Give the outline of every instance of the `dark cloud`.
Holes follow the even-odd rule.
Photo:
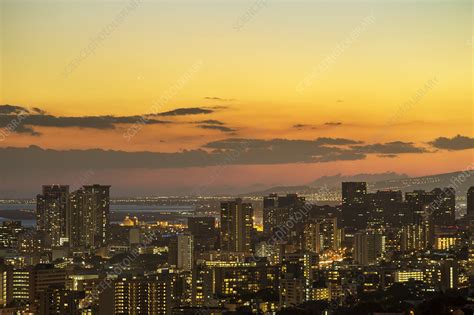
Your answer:
[[[342,125],[342,122],[337,122],[337,121],[335,122],[328,122],[324,123],[324,125],[329,126],[338,126]]]
[[[458,135],[452,138],[440,137],[439,137],[428,143],[431,145],[436,148],[440,149],[449,150],[460,150],[473,149],[474,147],[474,138]]]
[[[342,125],[342,122],[326,122],[323,124],[319,125],[301,124],[303,123],[294,124],[292,127],[296,129],[313,129],[315,130],[320,129],[324,129],[332,127],[336,127]]]
[[[205,109],[220,110],[228,109],[231,107],[223,105],[222,105],[218,105],[216,106],[204,107]]]
[[[35,112],[35,113],[43,115],[47,114],[47,112],[46,111],[41,109],[37,107],[35,107],[31,109]]]
[[[199,124],[216,125],[224,125],[224,123],[218,120],[214,120],[210,119],[211,120],[204,120],[195,122]]]
[[[360,153],[352,152],[348,150],[342,150],[339,152],[331,152],[330,154],[324,155],[316,159],[316,162],[323,162],[342,161],[347,161],[362,160],[366,158],[366,155]]]
[[[41,135],[30,127],[24,123],[30,116],[26,113],[27,114],[10,115],[6,115],[0,114],[0,124],[1,134],[9,133],[27,134],[35,136]]]
[[[0,128],[7,128],[14,120],[19,121],[18,125],[14,128],[13,132],[20,133],[25,133],[33,135],[40,135],[31,127],[51,127],[68,128],[72,127],[98,129],[102,130],[111,129],[115,129],[118,124],[133,124],[143,122],[145,118],[147,124],[166,124],[170,122],[138,116],[126,116],[122,117],[108,116],[95,116],[73,117],[58,117],[51,115],[29,114],[22,117],[18,115],[0,115]]]
[[[180,116],[191,115],[206,114],[210,114],[214,112],[214,110],[207,108],[193,107],[195,108],[180,108],[169,111],[156,114],[158,116]]]
[[[395,158],[399,156],[395,154],[380,154],[378,155],[377,156],[377,157],[386,158]]]
[[[32,115],[25,119],[24,125],[50,127],[65,127],[63,128],[72,127],[84,128],[101,129],[115,129],[117,124],[133,124],[142,120],[143,118],[139,116],[126,116],[122,117],[108,116],[95,116],[73,117],[58,117],[50,115]],[[169,122],[148,118],[147,117],[146,124],[164,124]]]
[[[310,125],[304,124],[296,124],[292,126],[294,127],[293,128],[299,129],[308,128],[306,127],[311,127]]]
[[[56,116],[48,114],[42,109],[35,107],[30,110],[25,107],[12,105],[0,105],[0,128],[9,128],[9,132],[13,132],[23,134],[40,135],[33,127],[52,127],[67,128],[72,127],[98,129],[103,130],[110,129],[114,129],[121,124],[140,124],[144,123],[149,124],[167,124],[172,122],[154,118],[149,115],[137,116],[113,116],[109,115],[103,116],[86,116],[78,117]],[[14,124],[14,129],[10,127]]]
[[[362,143],[361,141],[351,140],[352,139],[338,138],[328,138],[322,137],[315,140],[315,142],[319,145],[347,145],[358,144]]]
[[[142,116],[114,116],[110,115],[100,116],[87,116],[77,117],[57,116],[50,114],[38,107],[34,107],[30,110],[23,106],[9,105],[0,105],[0,128],[4,128],[10,125],[12,121],[21,121],[9,132],[21,133],[33,135],[40,135],[33,127],[50,127],[67,128],[71,127],[96,129],[103,130],[114,129],[121,124],[170,124],[174,122],[156,119],[159,116],[166,117],[205,114],[210,114],[216,111],[217,107],[207,108],[209,107],[179,108],[165,112],[154,114],[146,114]],[[209,119],[195,122],[195,123],[200,124],[199,128],[219,130],[225,132],[232,132],[236,130],[224,126],[224,123],[217,120]]]
[[[152,152],[127,152],[97,149],[89,150],[68,150],[62,151],[42,149],[35,146],[27,148],[0,148],[0,172],[7,172],[13,174],[18,171],[48,170],[91,169],[97,170],[143,168],[148,169],[198,167],[221,165],[251,165],[297,163],[311,163],[360,159],[365,157],[361,154],[353,154],[346,150],[315,145],[313,141],[279,139],[275,140],[230,139],[229,141],[218,141],[206,145],[207,149],[187,150],[172,153]]]
[[[356,152],[368,154],[392,154],[415,153],[424,153],[428,151],[423,148],[415,146],[413,143],[409,142],[395,141],[396,142],[391,142],[383,144],[377,143],[379,144],[375,144],[356,146],[350,147]]]
[[[233,132],[237,130],[228,127],[217,125],[213,124],[215,125],[210,124],[212,125],[200,125],[197,127],[204,129],[218,130],[224,132]]]
[[[19,113],[29,113],[29,111],[27,108],[20,106],[14,105],[10,105],[6,104],[4,105],[0,105],[0,115],[21,114]]]
[[[278,139],[269,140],[249,139],[232,138],[211,142],[205,145],[205,148],[213,149],[216,153],[225,152],[233,156],[237,155],[246,164],[265,164],[288,163],[312,163],[345,160],[354,160],[366,158],[364,154],[353,152],[349,149],[327,146],[325,145],[352,144],[359,142],[347,139],[320,138],[315,140],[300,140]]]
[[[0,148],[0,173],[15,176],[19,171],[25,174],[37,170],[47,171],[52,170],[60,171],[65,170],[91,169],[96,170],[119,169],[149,169],[172,168],[201,167],[220,165],[263,165],[297,163],[322,163],[329,162],[363,160],[370,154],[387,157],[403,153],[423,153],[425,150],[415,147],[412,143],[398,142],[393,142],[385,144],[361,145],[353,145],[360,142],[355,140],[338,138],[319,138],[315,140],[301,140],[279,139],[266,140],[256,139],[229,138],[207,143],[201,149],[191,150],[184,150],[172,153],[154,152],[129,152],[97,149],[85,150],[63,150],[63,151],[44,149],[34,146],[26,148]],[[213,125],[206,125],[213,128],[223,126]]]
[[[220,101],[235,101],[235,99],[229,99],[217,97],[205,97],[203,98],[207,100]]]
[[[0,130],[2,135],[14,133],[23,134],[27,134],[36,136],[40,135],[30,127],[26,126],[23,122],[29,117],[28,115],[30,114],[23,112],[16,115],[7,114],[9,115],[0,114]]]

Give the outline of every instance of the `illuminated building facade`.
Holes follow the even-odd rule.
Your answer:
[[[69,228],[68,224],[70,220],[69,193],[69,186],[51,185],[50,186],[44,185],[42,188],[42,194],[37,195],[36,222],[38,231],[44,231],[47,237],[46,244],[53,247],[60,246],[69,241]]]
[[[75,247],[94,248],[105,247],[109,238],[109,228],[110,186],[102,185],[86,185],[71,194],[70,202],[71,210],[71,222],[70,226],[71,246]]]
[[[377,230],[364,230],[355,234],[354,241],[353,259],[355,263],[365,266],[372,265],[377,263],[378,259],[382,257],[385,251],[385,237],[381,231]]]
[[[250,252],[252,248],[251,243],[251,238],[253,230],[253,208],[251,203],[243,203],[241,198],[239,198],[234,201],[222,202],[221,205],[221,250],[239,252]]]
[[[114,314],[141,315],[148,315],[161,314],[166,315],[171,313],[173,298],[174,281],[172,281],[170,275],[157,275],[146,277],[132,277],[120,278],[114,282]]]

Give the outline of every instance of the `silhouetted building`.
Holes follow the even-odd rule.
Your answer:
[[[253,227],[253,208],[251,203],[243,203],[241,198],[239,198],[234,201],[222,202],[221,205],[221,249],[225,251],[235,251],[248,252],[252,250],[251,238]]]
[[[312,299],[315,268],[317,268],[317,256],[313,253],[295,253],[291,254],[284,254],[281,265],[280,292],[280,307],[287,307],[297,305]]]
[[[70,218],[69,195],[69,186],[50,185],[52,186],[43,185],[42,190],[42,194],[37,195],[36,218],[37,229],[40,231],[44,231],[47,236],[46,242],[46,246],[60,246],[69,241],[69,226],[68,226]]]
[[[355,263],[366,266],[376,264],[378,259],[382,257],[385,251],[385,237],[381,231],[373,230],[364,230],[366,231],[361,231],[355,234],[354,241],[354,256],[353,258]]]
[[[194,238],[194,243],[196,250],[203,251],[216,249],[215,248],[218,238],[218,232],[216,229],[216,219],[213,217],[188,217],[188,229],[191,234]]]
[[[378,228],[385,225],[392,227],[400,227],[405,224],[410,222],[410,216],[407,208],[403,202],[402,191],[397,191],[388,190],[384,191],[378,191],[374,193],[367,193],[365,197],[365,203],[369,213],[368,216],[368,220],[367,224],[369,228]]]
[[[85,298],[85,293],[81,291],[73,291],[67,290],[63,287],[59,286],[49,286],[48,288],[38,294],[38,315],[62,315],[79,314],[79,306],[81,299]]]
[[[445,226],[454,225],[455,221],[455,191],[451,188],[439,189],[441,188],[436,188],[429,192],[426,192],[422,190],[418,190],[411,192],[407,192],[405,195],[405,201],[412,216],[412,223],[419,224],[427,217],[431,217],[434,225],[443,225]]]
[[[472,186],[468,189],[467,196],[467,215],[473,217],[474,217],[474,186]]]
[[[367,191],[367,184],[364,182],[342,182],[342,214],[343,222],[344,226],[359,228],[365,228],[368,220],[369,212],[365,204],[366,197]]]
[[[285,196],[279,196],[275,194],[271,194],[267,197],[264,197],[263,217],[264,231],[267,234],[274,232],[275,228],[280,227],[286,224],[295,212],[301,210],[305,205],[305,198],[301,197],[296,194],[288,194]]]

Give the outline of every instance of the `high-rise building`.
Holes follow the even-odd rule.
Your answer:
[[[116,280],[114,284],[114,314],[133,315],[171,314],[174,281],[170,279],[171,275],[158,275],[146,277],[127,277]]]
[[[434,201],[431,202],[429,206],[432,208],[431,211],[433,214],[433,221],[435,225],[448,226],[455,225],[455,207],[456,201],[455,190],[452,188],[446,188],[442,189],[437,188],[431,191],[434,196]]]
[[[0,307],[4,307],[12,301],[13,286],[12,277],[12,273],[13,269],[11,266],[1,265],[0,266]]]
[[[418,270],[414,269],[416,270],[396,270],[394,273],[394,282],[396,283],[400,283],[407,282],[411,280],[419,281],[423,281],[424,279],[424,274],[422,270]]]
[[[412,216],[411,222],[417,224],[426,219],[427,216],[431,217],[434,225],[438,225],[445,226],[454,225],[455,219],[455,191],[451,188],[439,189],[441,188],[436,188],[429,192],[426,192],[422,190],[418,190],[411,192],[407,192],[405,195],[405,201]]]
[[[196,250],[202,251],[211,250],[215,249],[215,246],[218,239],[218,233],[216,229],[216,219],[213,217],[188,217],[188,229],[191,234],[194,238],[194,243]]]
[[[367,221],[369,213],[367,208],[365,205],[365,200],[367,192],[367,186],[366,182],[342,182],[342,214],[343,222],[344,226],[360,228],[365,228]]]
[[[50,186],[43,186],[43,193],[37,196],[37,229],[45,234],[47,238],[45,246],[51,246],[53,247],[62,246],[68,243],[73,247],[97,248],[105,246],[108,239],[110,191],[110,186],[98,185],[87,185],[72,193],[69,192],[69,186],[63,186],[54,185]]]
[[[276,217],[275,218],[278,205],[278,195],[276,194],[271,194],[268,196],[264,197],[263,202],[263,227],[264,233],[268,234],[271,233],[273,226],[274,228]]]
[[[474,217],[474,186],[472,186],[468,189],[467,196],[467,215],[473,217]]]
[[[252,249],[251,244],[251,239],[253,228],[253,208],[251,203],[243,203],[241,198],[239,198],[234,201],[222,202],[221,205],[221,249],[225,251],[249,252]]]
[[[194,239],[193,235],[189,234],[181,234],[177,236],[177,268],[187,271],[191,271],[193,266],[194,244]]]
[[[271,194],[263,199],[263,217],[264,233],[269,234],[275,231],[276,228],[284,225],[288,222],[295,212],[300,211],[305,205],[305,198],[301,197],[296,194],[288,194],[285,196],[279,196],[276,194]]]
[[[70,225],[71,247],[99,248],[105,246],[109,237],[109,215],[110,193],[110,186],[102,185],[88,185],[70,194],[70,200],[71,214]]]
[[[404,226],[401,230],[401,250],[404,252],[409,252],[414,251],[425,250],[433,247],[434,243],[434,229],[432,223],[432,221],[427,218],[417,224],[409,224]]]
[[[317,268],[317,255],[313,253],[302,253],[286,254],[282,256],[280,287],[280,307],[287,307],[297,305],[312,299],[313,291],[313,285],[315,272],[315,268]]]
[[[337,226],[337,218],[324,217],[319,219],[311,220],[314,222],[309,222],[305,225],[304,236],[304,246],[305,250],[315,253],[320,253],[324,251],[331,250],[338,250],[340,247],[340,231]]]
[[[458,288],[459,280],[459,266],[457,262],[452,259],[448,259],[441,262],[441,289],[444,291],[451,289],[456,289]]]
[[[3,221],[0,226],[0,248],[16,248],[18,244],[18,240],[19,236],[23,230],[22,226],[21,221]]]
[[[69,228],[68,224],[70,219],[69,194],[69,186],[49,185],[51,186],[44,185],[42,188],[42,194],[37,195],[37,200],[36,219],[37,229],[44,232],[47,237],[46,242],[46,246],[51,246],[53,247],[60,246],[69,241]]]
[[[51,286],[38,294],[38,315],[57,315],[78,314],[79,306],[80,302],[85,296],[84,292],[80,291],[70,291],[61,286]],[[88,310],[83,310],[86,312]]]
[[[33,276],[33,270],[30,268],[26,269],[14,269],[12,272],[13,291],[12,294],[13,301],[14,300],[21,303],[27,303],[32,300],[33,300],[34,296],[34,290],[32,284]]]
[[[409,222],[410,218],[407,208],[403,202],[403,196],[400,190],[395,191],[393,190],[385,190],[381,191],[378,191],[374,193],[367,193],[365,197],[365,203],[369,213],[367,226],[370,228],[379,228],[380,226],[387,225],[393,227],[400,227]]]
[[[382,257],[384,253],[385,249],[385,237],[381,231],[375,230],[365,230],[359,232],[355,234],[354,241],[354,254],[353,258],[355,263],[365,266],[372,265],[376,263],[378,259]]]

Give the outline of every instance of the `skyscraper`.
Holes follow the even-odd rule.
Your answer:
[[[213,217],[188,217],[188,229],[191,234],[194,238],[194,245],[197,250],[202,251],[215,249],[216,244],[218,239],[218,232],[215,227],[216,223],[216,219]]]
[[[473,215],[474,217],[474,186],[472,186],[468,189],[467,196],[467,215],[472,217]]]
[[[70,219],[69,196],[69,186],[49,185],[51,186],[45,185],[42,188],[42,194],[37,195],[36,223],[38,231],[44,231],[47,236],[46,246],[62,246],[64,243],[69,241],[69,223]]]
[[[70,231],[71,245],[75,247],[96,248],[102,247],[107,244],[108,237],[110,193],[110,186],[98,185],[88,185],[70,194],[70,205],[71,209],[70,224]]]
[[[416,224],[409,224],[401,228],[401,250],[404,252],[416,251],[425,250],[432,247],[433,243],[434,231],[431,220],[428,218]]]
[[[194,248],[193,235],[189,234],[181,234],[177,236],[177,267],[186,271],[191,271],[193,266],[193,260]]]
[[[380,191],[380,190],[374,193],[366,193],[365,202],[369,215],[367,224],[369,228],[377,228],[386,224],[392,227],[400,227],[409,222],[410,217],[403,201],[403,196],[401,190],[386,190]]]
[[[106,246],[109,236],[109,226],[110,220],[109,216],[110,210],[110,185],[96,185],[87,185],[83,187],[90,199],[89,209],[92,209],[91,216],[92,226],[89,231],[93,237],[90,243],[95,247]]]
[[[356,233],[354,239],[354,262],[364,266],[376,264],[378,258],[382,257],[385,250],[385,237],[380,231],[374,230],[367,230]]]
[[[317,256],[313,253],[294,253],[292,254],[285,254],[282,259],[281,269],[280,290],[280,306],[287,307],[299,304],[312,299],[312,287],[314,280],[315,269],[317,268]]]
[[[272,232],[274,228],[282,225],[287,222],[293,213],[301,209],[305,204],[305,198],[301,197],[296,194],[288,194],[285,196],[279,196],[276,194],[271,194],[263,199],[263,216],[264,232],[268,234]]]
[[[251,238],[253,226],[253,208],[251,203],[243,203],[242,199],[238,198],[233,201],[223,202],[221,204],[221,249],[225,251],[236,251],[247,252],[251,251]]]
[[[109,207],[110,199],[109,194],[110,186],[98,185],[89,185],[71,193],[69,191],[69,186],[63,186],[54,185],[50,186],[43,186],[43,193],[37,196],[37,209],[36,213],[37,223],[37,229],[46,235],[46,246],[50,246],[54,247],[61,246],[68,242],[70,246],[74,247],[97,248],[104,246],[108,238],[109,214]]]
[[[337,225],[337,218],[333,217],[323,217],[312,221],[305,225],[304,236],[304,246],[305,250],[315,253],[320,253],[327,250],[335,250],[339,249],[340,245],[340,241],[339,232]]]
[[[172,275],[160,275],[144,277],[126,277],[117,279],[114,283],[114,313],[127,315],[132,314],[170,314],[172,306],[173,290],[175,284],[172,279]]]
[[[368,214],[368,209],[364,206],[365,201],[365,197],[367,193],[367,186],[366,182],[342,182],[342,215],[344,226],[354,227],[361,228],[365,228],[367,222]]]
[[[443,226],[453,225],[455,221],[455,191],[451,188],[439,189],[441,188],[436,188],[429,192],[426,192],[422,190],[417,190],[412,192],[408,192],[405,194],[405,198],[407,205],[412,217],[413,217],[411,221],[416,224],[420,224],[428,217],[432,220],[434,225],[445,225]]]

